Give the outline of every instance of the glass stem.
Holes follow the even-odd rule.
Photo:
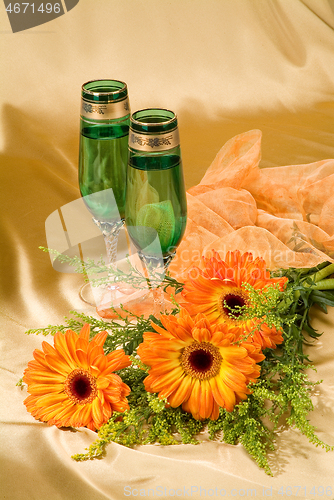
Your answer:
[[[117,257],[117,249],[118,237],[120,230],[124,223],[123,219],[113,223],[99,221],[94,218],[92,218],[94,222],[99,228],[103,235],[106,248],[108,264],[114,268],[116,267]],[[93,292],[91,283],[87,283],[82,286],[79,292],[79,295],[82,301],[92,306],[96,306],[100,304],[101,298],[98,292],[98,286]],[[110,286],[101,287],[104,294],[107,290],[109,292],[111,302],[116,296],[116,292],[117,284],[110,284]]]
[[[106,248],[108,263],[109,264],[114,267],[116,263],[117,259],[117,246],[119,233],[125,221],[121,220],[111,223],[107,222],[102,222],[97,220],[93,218],[94,223],[98,226],[101,231],[103,235]]]
[[[137,253],[144,264],[147,272],[147,276],[150,282],[150,275],[154,274],[153,275],[153,279],[157,273],[158,274],[161,275],[161,283],[170,263],[175,254],[175,252],[167,257],[162,259],[160,258],[149,257],[139,252]],[[160,283],[158,286],[152,286],[153,303],[153,313],[157,318],[160,314],[164,314],[166,310],[166,307],[163,288]]]
[[[155,288],[152,290],[153,296],[154,305],[153,310],[153,315],[156,317],[160,315],[161,314],[165,314],[166,307],[165,302],[164,295],[164,291],[162,287],[157,287],[159,288]]]

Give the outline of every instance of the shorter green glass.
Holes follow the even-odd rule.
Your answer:
[[[164,262],[168,264],[182,239],[186,226],[187,212],[186,197],[176,115],[171,111],[163,109],[147,109],[136,112],[131,116],[129,138],[129,162],[127,172],[126,203],[126,223],[130,237],[140,254],[146,250],[146,256],[158,257],[160,252],[152,244],[158,235]]]
[[[140,257],[147,266],[166,269],[175,254],[176,250],[182,239],[186,227],[187,213],[186,194],[183,173],[177,118],[174,112],[164,109],[154,108],[136,111],[131,117],[130,121],[129,142],[129,161],[127,171],[126,200],[125,219],[129,236],[137,249]],[[161,293],[158,299],[156,293],[155,302],[160,301],[160,311],[164,309]]]

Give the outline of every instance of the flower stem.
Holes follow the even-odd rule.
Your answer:
[[[327,264],[326,266],[309,277],[312,278],[313,283],[311,284],[306,282],[302,284],[305,288],[309,288],[313,290],[329,290],[334,289],[334,279],[324,279],[334,273],[334,264]],[[295,300],[298,300],[300,296],[300,291],[295,289],[294,296]],[[306,277],[301,281],[303,282]]]
[[[328,265],[313,275],[315,284],[316,283],[319,282],[331,274],[334,273],[334,264],[330,264]]]
[[[311,286],[309,287],[313,290],[329,290],[334,289],[334,280],[333,278],[331,279],[324,279],[318,282]]]

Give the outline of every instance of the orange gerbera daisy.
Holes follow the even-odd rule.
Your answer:
[[[92,430],[98,429],[108,421],[114,411],[121,412],[129,408],[126,397],[130,392],[129,387],[123,383],[120,377],[112,372],[131,365],[130,358],[121,350],[116,350],[105,356],[103,349],[103,345],[107,337],[107,332],[102,332],[96,335],[93,340],[89,341],[90,325],[86,323],[79,334],[69,329],[64,335],[60,331],[54,335],[54,348],[47,342],[42,343],[43,350],[36,349],[33,354],[34,360],[29,362],[24,374],[23,380],[28,386],[29,395],[24,402],[28,411],[37,419],[59,427],[67,426],[78,427],[85,426]]]
[[[255,382],[260,373],[260,368],[256,363],[263,360],[264,356],[259,350],[258,346],[246,342],[242,345],[233,344],[235,336],[226,324],[212,325],[203,314],[198,314],[194,319],[182,308],[179,316],[167,315],[161,315],[162,328],[152,322],[152,326],[158,333],[150,332],[144,333],[144,341],[139,347],[137,351],[143,363],[150,367],[148,376],[144,379],[145,389],[149,392],[159,393],[159,399],[167,398],[168,403],[173,407],[177,407],[181,405],[184,410],[191,413],[195,419],[218,419],[220,406],[232,412],[235,404],[246,398],[251,391],[247,386],[251,382]]]
[[[249,293],[241,284],[248,283],[256,290],[263,289],[271,285],[279,285],[280,290],[284,289],[288,278],[270,278],[270,274],[267,270],[265,261],[259,257],[254,260],[251,253],[242,254],[238,251],[228,252],[224,262],[220,257],[214,249],[212,258],[202,257],[202,269],[194,267],[190,270],[183,289],[182,295],[186,302],[181,304],[193,317],[198,313],[204,313],[211,322],[225,323],[239,329],[239,338],[244,337],[251,332],[255,332],[249,339],[264,348],[268,347],[275,348],[277,344],[283,342],[282,332],[274,327],[270,328],[262,321],[255,319],[249,320],[237,319],[242,313],[240,308],[244,306],[251,306]],[[260,327],[255,331],[256,324]]]

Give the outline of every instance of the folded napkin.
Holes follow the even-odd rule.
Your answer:
[[[169,268],[170,274],[182,282],[193,265],[199,265],[202,255],[209,255],[211,250],[215,249],[223,259],[227,251],[240,250],[242,254],[247,251],[264,259],[268,268],[272,270],[291,267],[312,267],[324,261],[334,261],[334,159],[329,159],[307,164],[284,166],[265,169],[259,169],[261,154],[261,140],[262,134],[260,130],[251,130],[229,140],[220,150],[199,184],[187,191],[188,215],[187,226],[183,239]],[[138,314],[149,314],[152,310],[152,297],[139,303],[126,296],[126,308]],[[96,309],[100,316],[108,318],[114,317],[114,312],[102,305]]]

